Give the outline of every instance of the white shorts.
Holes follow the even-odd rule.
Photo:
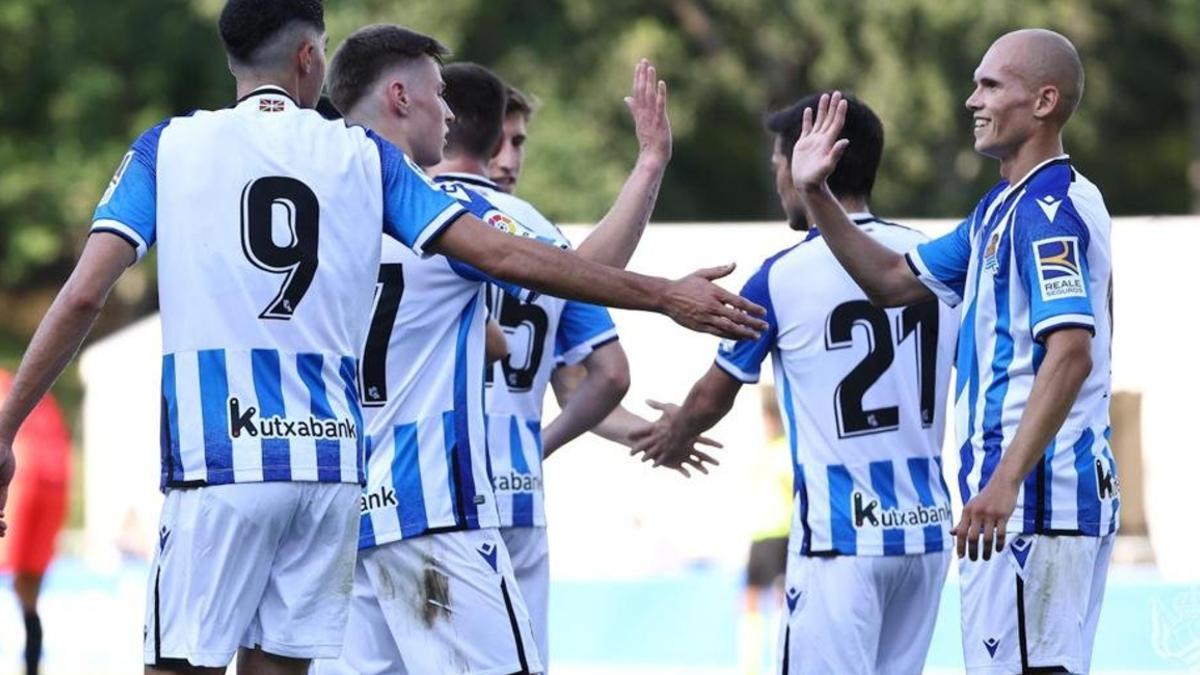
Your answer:
[[[960,559],[963,651],[967,672],[994,674],[1020,673],[1039,668],[1063,668],[1072,673],[1088,673],[1114,536],[1099,537],[1032,535],[1010,537],[1003,551],[988,561]]]
[[[548,673],[548,609],[550,576],[547,532],[545,527],[515,527],[501,528],[500,532],[509,553],[516,579],[534,627],[534,636],[544,671]]]
[[[921,674],[934,630],[942,589],[949,564],[950,551],[916,555],[811,557],[789,553],[785,583],[785,613],[780,635],[780,675],[822,674]]]
[[[532,636],[532,626],[513,573],[508,555],[496,528],[429,534],[360,551],[345,646],[340,659],[316,662],[312,671],[320,675],[447,674],[498,675],[541,672],[541,665]]]
[[[165,497],[159,531],[159,543],[149,581],[144,634],[144,664],[153,665],[182,659],[194,666],[223,667],[231,663],[239,646],[258,647],[271,654],[303,659],[336,657],[340,651],[348,615],[359,523],[358,505],[361,488],[355,484],[283,482],[268,482],[171,489]]]

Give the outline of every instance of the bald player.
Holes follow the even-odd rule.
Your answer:
[[[954,231],[902,255],[880,245],[854,228],[825,182],[847,146],[839,137],[847,104],[836,92],[807,113],[793,153],[792,180],[834,254],[876,305],[906,305],[934,297],[962,308],[957,360],[956,407],[961,466],[958,482],[966,508],[954,530],[960,562],[964,659],[969,673],[1088,672],[1119,509],[1119,484],[1109,440],[1111,304],[1110,219],[1098,188],[1075,170],[1063,150],[1062,131],[1081,101],[1084,72],[1075,47],[1064,37],[1048,30],[1022,30],[1003,35],[987,51],[974,74],[975,89],[965,104],[974,117],[974,149],[1000,162],[1001,180]]]

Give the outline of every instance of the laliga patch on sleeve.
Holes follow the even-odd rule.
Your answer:
[[[1087,297],[1086,287],[1083,279],[1078,238],[1069,236],[1047,238],[1033,242],[1033,249],[1036,265],[1041,296],[1044,301],[1050,301],[1074,297]]]
[[[402,154],[403,159],[410,169],[423,181],[430,187],[434,189],[438,189],[437,186],[424,170],[420,167],[406,154]]]
[[[98,205],[103,206],[109,202],[123,177],[134,156],[134,151],[131,150],[126,153],[115,172],[107,188],[101,198]]]

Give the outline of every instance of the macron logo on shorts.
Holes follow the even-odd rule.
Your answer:
[[[985,640],[984,639],[983,644],[989,653],[989,657],[994,659],[995,654],[999,645],[999,641],[995,638],[989,638]]]
[[[490,566],[494,572],[498,572],[497,559],[497,549],[495,545],[490,543],[487,543],[479,547],[478,552]]]
[[[786,598],[789,610],[789,613],[794,613],[799,603],[802,593],[802,592],[794,587],[790,587],[786,593]]]
[[[1031,550],[1031,541],[1023,538],[1018,538],[1013,540],[1010,544],[1013,556],[1021,568],[1024,569],[1028,556]]]

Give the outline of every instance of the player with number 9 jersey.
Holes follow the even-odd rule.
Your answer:
[[[359,350],[365,339],[383,232],[416,250],[466,210],[461,203],[430,187],[400,150],[365,129],[327,120],[299,105],[282,88],[266,87],[253,91],[231,108],[168,119],[140,136],[122,162],[95,213],[92,231],[113,233],[127,240],[140,257],[157,248],[163,337],[161,483],[167,494],[147,609],[146,663],[184,659],[194,665],[225,666],[240,644],[283,655],[328,657],[340,650],[357,529],[355,509],[363,476],[363,424],[357,384]],[[204,552],[222,563],[209,567],[189,564]],[[228,598],[218,608],[202,604],[204,598]],[[247,482],[264,484],[257,491],[241,487]],[[317,581],[328,590],[308,592]]]

